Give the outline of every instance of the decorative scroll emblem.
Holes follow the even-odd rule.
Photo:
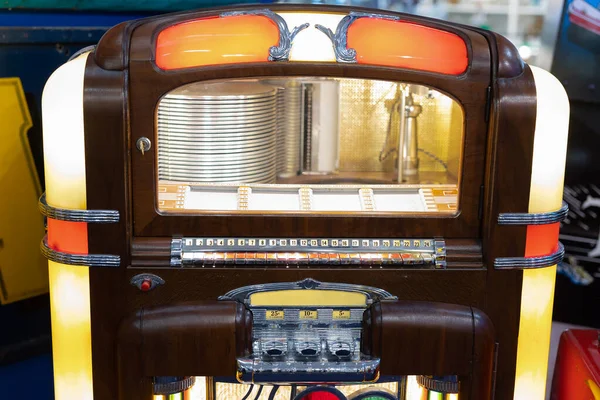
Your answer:
[[[381,300],[397,300],[397,297],[382,289],[368,286],[330,282],[321,282],[311,278],[307,278],[301,281],[293,282],[272,283],[253,285],[243,287],[235,289],[220,297],[219,300],[232,300],[244,303],[248,303],[251,295],[255,293],[286,290],[328,290],[354,292],[361,293],[365,295],[369,304]]]
[[[351,26],[353,22],[360,18],[370,18],[383,19],[396,21],[400,18],[380,14],[376,14],[357,12],[351,12],[341,20],[338,25],[334,34],[331,29],[316,23],[315,28],[327,35],[332,42],[337,61],[347,63],[357,63],[357,54],[355,49],[348,48],[347,43],[347,35],[349,27]]]
[[[219,16],[223,17],[245,15],[257,15],[264,16],[272,20],[278,26],[280,35],[279,38],[279,42],[277,46],[272,46],[269,50],[269,61],[287,61],[289,58],[289,54],[291,50],[293,40],[299,32],[307,28],[310,24],[306,23],[296,27],[290,32],[286,22],[282,17],[270,10],[266,9],[260,9],[262,10],[242,11],[234,11],[223,13]]]

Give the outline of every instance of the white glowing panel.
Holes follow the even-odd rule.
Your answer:
[[[385,211],[408,212],[423,212],[427,211],[423,199],[417,189],[413,191],[399,192],[375,192],[373,195],[375,206],[375,211]]]
[[[299,33],[294,39],[293,45],[290,54],[289,61],[336,62],[332,41],[323,33],[317,30],[314,25],[318,24],[327,27],[334,32],[339,22],[346,14],[318,14],[308,13],[282,12],[279,15],[284,18],[290,30],[305,23],[309,23],[311,25]]]
[[[249,195],[248,210],[280,211],[300,211],[301,198],[297,190],[286,192],[285,191],[277,193],[270,191],[263,191],[253,190],[253,192]]]
[[[415,375],[408,375],[406,383],[406,400],[421,400],[425,398],[426,394],[425,389],[422,388],[418,383]]]
[[[531,66],[535,81],[537,94],[537,107],[531,184],[530,195],[529,212],[535,213],[555,211],[561,208],[564,179],[570,110],[569,101],[563,86],[553,75],[542,69]]]
[[[42,97],[42,116],[46,195],[47,202],[52,206],[61,208],[86,209],[86,188],[85,153],[83,111],[83,90],[85,65],[89,53],[86,53],[63,65],[52,74],[45,85]]]
[[[238,199],[237,188],[227,189],[214,189],[192,190],[189,188],[187,189],[184,204],[184,209],[209,210],[238,210]]]
[[[312,210],[317,211],[354,211],[358,212],[362,210],[359,192],[357,191],[338,192],[334,191],[330,192],[325,190],[321,192],[314,190],[312,198]]]

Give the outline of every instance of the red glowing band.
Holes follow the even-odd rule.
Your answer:
[[[558,248],[558,244],[560,223],[555,223],[544,225],[529,225],[527,229],[525,253],[525,257],[535,257],[548,255],[556,252]]]
[[[88,254],[88,239],[87,222],[72,222],[59,220],[48,218],[47,222],[48,228],[48,245],[51,249],[65,253],[76,254]]]

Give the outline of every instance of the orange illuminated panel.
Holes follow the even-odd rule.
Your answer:
[[[526,244],[525,253],[525,257],[535,257],[548,255],[556,252],[558,245],[560,223],[556,223],[543,225],[529,225],[527,228]]]
[[[48,228],[48,244],[50,248],[62,252],[76,254],[88,254],[88,246],[87,223],[83,222],[71,222],[52,219],[48,218],[47,222]]]
[[[367,64],[396,67],[455,75],[459,75],[466,71],[468,64],[467,48],[464,40],[455,34],[428,27],[406,22],[374,18],[359,18],[349,26],[347,34],[347,48],[356,50],[356,62],[363,64]]]
[[[238,15],[236,16],[214,17],[191,21],[169,27],[159,33],[156,46],[156,65],[163,70],[170,70],[212,65],[242,63],[265,62],[269,60],[269,49],[279,44],[279,29],[275,22],[266,16],[258,15]]]

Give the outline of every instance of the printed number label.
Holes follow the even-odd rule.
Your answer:
[[[267,310],[266,313],[266,319],[271,320],[280,320],[284,319],[284,311],[280,310]]]
[[[318,314],[317,311],[313,310],[301,310],[299,313],[299,318],[302,319],[316,319],[318,318]]]
[[[350,319],[350,314],[351,316],[350,310],[334,310],[333,313],[333,319]]]

